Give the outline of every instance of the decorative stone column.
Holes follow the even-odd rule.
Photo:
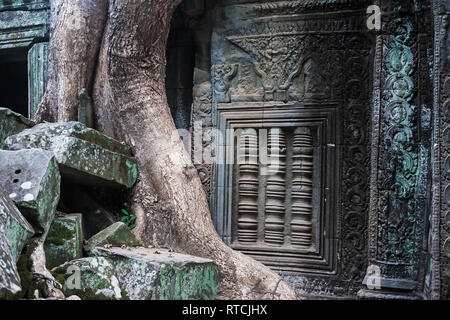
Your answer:
[[[426,259],[425,231],[427,226],[427,209],[429,205],[429,197],[430,137],[429,133],[431,117],[430,102],[427,98],[427,91],[429,80],[428,50],[430,46],[427,36],[418,22],[420,15],[427,10],[415,1],[387,1],[381,1],[382,17],[382,29],[377,35],[374,79],[371,175],[371,190],[369,224],[368,270],[363,283],[368,287],[357,294],[361,298],[392,299],[413,299],[421,297],[423,289],[424,267]]]
[[[431,249],[432,257],[431,286],[430,295],[432,299],[450,299],[450,63],[448,58],[450,47],[449,21],[450,3],[446,0],[434,0],[433,6],[434,14],[435,49],[434,56],[434,79],[433,138],[434,142],[433,151],[433,194],[432,217],[432,240]]]

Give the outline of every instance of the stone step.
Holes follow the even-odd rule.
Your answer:
[[[143,300],[209,300],[214,299],[219,288],[221,279],[218,267],[210,260],[183,254],[175,253],[160,249],[152,249],[140,247],[134,248],[106,248],[96,247],[91,250],[91,257],[71,261],[57,268],[53,272],[56,278],[64,284],[64,291],[66,295],[76,295],[85,299],[120,299]]]
[[[64,177],[84,185],[131,188],[137,180],[137,162],[132,156],[131,149],[127,146],[96,131],[78,122],[69,122],[65,123],[53,123],[39,124],[16,135],[8,137],[5,142],[5,149],[12,150],[39,148],[53,152]]]

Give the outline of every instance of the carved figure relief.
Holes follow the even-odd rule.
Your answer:
[[[230,80],[236,76],[238,67],[232,64],[233,65],[218,65],[214,66],[214,93],[216,101],[220,103],[227,103],[231,102],[230,93]]]
[[[304,83],[304,98],[307,99],[323,98],[327,96],[328,89],[325,81],[321,75],[317,64],[314,60],[310,58],[311,59],[307,59],[303,65],[302,71],[302,75]]]
[[[413,28],[411,22],[405,19],[397,19],[391,22],[389,28],[393,33],[387,38],[383,62],[386,74],[383,93],[384,106],[382,111],[383,119],[382,155],[380,161],[381,173],[379,177],[379,185],[381,190],[387,190],[380,193],[379,242],[379,258],[385,261],[400,262],[409,264],[413,263],[412,253],[406,249],[411,243],[415,243],[416,205],[413,198],[416,184],[416,176],[418,165],[418,151],[414,140],[416,127],[414,123],[416,108],[412,103],[412,96],[415,86],[412,75],[415,70],[415,59],[411,49],[411,34]]]
[[[255,58],[254,66],[257,74],[261,77],[265,93],[265,101],[279,100],[283,101],[287,99],[287,91],[291,85],[294,77],[298,74],[300,66],[300,59],[299,54],[303,47],[303,37],[293,35],[288,37],[276,36],[265,36],[249,38],[250,37],[233,37],[227,38],[233,43]]]

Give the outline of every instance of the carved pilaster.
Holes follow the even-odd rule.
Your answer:
[[[450,76],[450,64],[448,60],[448,50],[450,38],[449,29],[450,22],[449,18],[450,4],[444,0],[436,0],[433,2],[434,8],[434,28],[435,34],[434,49],[434,83],[433,138],[434,142],[433,163],[433,181],[432,226],[433,241],[431,250],[432,255],[431,298],[436,299],[450,299],[450,197]]]
[[[387,298],[408,299],[417,298],[421,287],[421,280],[426,212],[427,184],[429,157],[427,135],[421,135],[429,122],[429,110],[427,105],[421,105],[422,97],[419,91],[424,84],[420,77],[423,54],[421,50],[422,45],[414,15],[411,15],[412,1],[381,1],[385,8],[391,8],[395,13],[386,14],[381,34],[377,36],[377,46],[374,88],[374,106],[373,117],[375,124],[372,134],[372,165],[369,234],[369,269],[364,281],[368,288],[359,292],[360,298]]]

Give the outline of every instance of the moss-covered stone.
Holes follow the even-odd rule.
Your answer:
[[[0,186],[4,189],[5,193],[10,199],[14,201],[26,219],[34,228],[36,233],[41,234],[48,230],[53,220],[60,195],[60,184],[61,180],[58,165],[52,153],[47,151],[35,149],[29,149],[31,150],[7,151],[0,150],[0,171],[2,174],[0,177]]]
[[[63,284],[63,291],[66,296],[76,295],[83,300],[121,300],[127,298],[122,293],[117,277],[115,275],[115,270],[113,262],[109,259],[104,257],[90,257],[74,260],[66,263],[53,270],[52,273],[56,280]]]
[[[52,151],[61,168],[61,174],[83,184],[106,186],[124,186],[128,188],[132,187],[136,182],[138,173],[136,160],[132,158],[130,148],[78,122],[41,124],[10,137],[5,142],[5,147],[9,150],[15,150],[37,148]]]
[[[6,299],[9,295],[18,293],[21,289],[20,282],[20,278],[17,269],[16,263],[6,234],[4,225],[0,224],[0,299]]]
[[[10,136],[19,133],[24,130],[30,128],[35,124],[31,121],[19,114],[14,112],[9,109],[5,108],[0,108],[0,149],[3,149],[4,145],[5,139]]]
[[[44,284],[41,279],[33,279],[31,255],[33,253],[36,247],[37,243],[32,241],[31,240],[20,256],[17,264],[17,268],[20,278],[21,286],[21,290],[13,296],[7,298],[12,300],[27,299],[35,299],[35,292],[36,289],[41,296],[43,292]]]
[[[128,249],[116,248],[109,249],[97,247],[91,250],[91,254],[109,258],[114,263],[116,275],[121,287],[132,300],[203,300],[214,299],[219,288],[221,279],[218,267],[213,261],[197,257],[176,253],[172,253],[166,250],[159,250],[143,248],[132,248]]]
[[[116,247],[120,247],[123,245],[130,247],[140,246],[140,244],[128,226],[122,222],[117,222],[103,230],[98,233],[89,239],[88,244],[83,248],[88,252],[95,247],[101,247],[108,244]]]
[[[68,215],[59,216],[54,220],[47,236],[44,246],[47,268],[51,269],[68,261],[82,258],[82,214],[66,214]]]
[[[15,262],[17,262],[21,252],[26,243],[28,239],[32,237],[34,233],[34,230],[30,224],[26,220],[14,204],[4,193],[2,189],[0,189],[0,225],[2,225],[6,236],[9,242],[13,257]]]

